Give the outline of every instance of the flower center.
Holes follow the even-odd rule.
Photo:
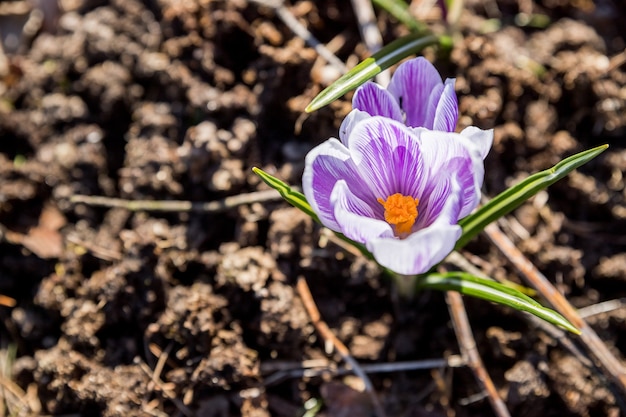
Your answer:
[[[415,222],[418,215],[417,207],[419,204],[419,199],[397,193],[390,196],[385,200],[378,198],[377,201],[384,207],[385,211],[384,213],[385,221],[394,226],[396,235],[403,237],[403,235],[409,234]]]

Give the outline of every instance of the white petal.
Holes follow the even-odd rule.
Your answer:
[[[483,130],[477,127],[473,126],[469,126],[459,133],[469,139],[473,145],[477,148],[478,153],[483,160],[485,159],[490,150],[492,146],[494,137],[494,133],[493,129]]]
[[[340,125],[339,134],[340,139],[347,148],[350,134],[356,125],[361,121],[371,117],[368,113],[357,109],[353,109],[344,119]]]
[[[349,189],[345,181],[338,181],[334,188],[331,197],[331,203],[334,207],[335,218],[340,227],[340,231],[349,238],[360,243],[365,243],[369,240],[383,236],[393,237],[393,231],[391,227],[386,221],[382,220],[384,215],[381,208],[371,206],[353,194]]]
[[[343,178],[347,175],[355,176],[352,170],[353,166],[350,162],[350,154],[347,148],[336,139],[331,138],[311,150],[307,155],[305,159],[305,167],[302,179],[303,191],[307,199],[313,210],[318,216],[323,225],[333,230],[339,230],[340,227],[334,217],[334,210],[330,200],[332,191],[337,181]]]
[[[457,225],[451,225],[444,222],[437,222],[432,225],[413,234],[404,240],[385,238],[373,239],[367,242],[367,249],[371,252],[378,263],[396,273],[406,275],[412,275],[425,273],[438,263],[442,261],[453,249],[462,232],[461,227]]]

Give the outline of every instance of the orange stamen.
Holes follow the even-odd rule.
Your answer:
[[[415,223],[418,213],[417,207],[419,204],[419,199],[397,193],[390,196],[385,200],[378,198],[377,200],[385,209],[384,217],[387,222],[395,227],[395,233],[399,236],[405,235],[410,233],[412,227]]]

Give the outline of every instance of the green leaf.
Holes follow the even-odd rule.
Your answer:
[[[502,192],[472,214],[462,219],[459,223],[463,230],[463,234],[457,242],[455,249],[458,250],[464,246],[490,223],[509,213],[531,197],[561,179],[570,172],[593,159],[606,150],[609,145],[603,145],[568,157],[549,169],[533,174],[518,184]]]
[[[518,291],[494,281],[485,278],[481,278],[464,272],[450,272],[445,274],[433,273],[425,276],[418,280],[417,289],[434,289],[444,291],[457,291],[462,294],[482,299],[511,307],[517,310],[530,313],[546,321],[562,328],[576,334],[582,333],[567,320],[554,310],[541,306],[538,302]]]
[[[267,173],[259,168],[253,166],[252,171],[256,174],[268,185],[278,191],[283,198],[291,205],[299,209],[311,217],[317,222],[319,223],[320,221],[303,194],[292,189],[289,185]]]
[[[421,24],[413,17],[409,11],[409,6],[404,0],[373,0],[372,2],[377,6],[386,11],[393,16],[399,21],[408,27],[411,31],[418,32],[426,32],[426,26]]]
[[[256,174],[268,185],[278,191],[283,198],[291,205],[299,209],[312,218],[316,222],[321,223],[318,217],[315,213],[303,194],[293,189],[287,184],[275,177],[256,167],[252,167],[252,171]],[[363,255],[369,259],[373,259],[373,257],[363,244],[354,241],[348,238],[339,232],[333,231],[339,238],[357,248]]]
[[[442,37],[418,32],[410,34],[394,41],[384,47],[379,51],[363,61],[317,95],[307,107],[306,112],[312,112],[321,108],[335,100],[351,90],[356,88],[384,70],[408,56],[412,54],[420,51],[427,46],[441,42],[447,41],[446,37]]]

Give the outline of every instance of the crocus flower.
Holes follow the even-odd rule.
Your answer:
[[[303,184],[304,194],[323,225],[365,245],[379,264],[399,274],[412,275],[426,272],[450,253],[462,233],[457,221],[471,212],[478,205],[484,174],[483,160],[491,144],[485,137],[492,134],[473,127],[464,135],[443,131],[409,127],[395,118],[376,116],[368,116],[356,121],[347,131],[343,141],[332,138],[315,147],[306,157]]]
[[[399,65],[387,90],[371,81],[358,88],[353,99],[353,110],[342,123],[339,134],[340,140],[332,138],[313,149],[306,157],[303,179],[303,190],[312,208],[325,226],[365,245],[379,264],[399,274],[414,275],[426,272],[451,252],[462,232],[457,220],[466,216],[478,205],[484,174],[483,161],[492,145],[493,133],[470,126],[458,134],[454,133],[458,117],[458,104],[454,88],[454,78],[443,82],[435,67],[423,58],[416,58]]]
[[[422,127],[433,130],[451,132],[455,130],[458,118],[458,103],[454,88],[455,79],[449,78],[442,82],[441,76],[433,65],[422,56],[402,63],[396,70],[387,89],[373,82],[367,82],[358,88],[353,97],[353,110],[344,120],[340,128],[340,138],[345,142],[353,125],[369,116],[384,116],[402,122],[411,127]]]

